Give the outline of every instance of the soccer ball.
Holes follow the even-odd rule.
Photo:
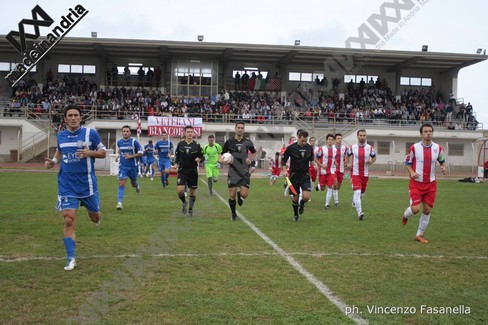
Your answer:
[[[222,163],[227,164],[232,164],[234,160],[234,158],[231,153],[228,152],[223,154],[221,159]]]

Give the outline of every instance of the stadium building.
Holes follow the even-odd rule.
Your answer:
[[[177,141],[185,123],[194,123],[203,144],[209,134],[215,134],[217,142],[223,143],[233,133],[235,120],[245,120],[247,135],[266,153],[263,160],[273,155],[299,129],[306,129],[322,143],[327,133],[343,133],[345,145],[355,143],[357,130],[364,127],[368,133],[368,142],[375,147],[379,157],[373,168],[393,172],[402,165],[408,147],[419,140],[419,128],[423,120],[432,121],[435,128],[435,140],[446,148],[450,170],[475,172],[488,155],[483,140],[488,134],[464,101],[456,96],[459,70],[487,59],[485,54],[436,53],[425,51],[392,51],[299,46],[243,44],[120,39],[78,38],[66,37],[52,48],[15,86],[11,88],[12,74],[22,57],[1,34],[0,44],[0,160],[29,162],[41,159],[56,147],[55,133],[61,124],[57,115],[67,103],[72,102],[84,106],[84,123],[98,130],[107,146],[113,149],[116,139],[120,138],[122,125],[128,124],[139,130],[142,144],[165,129]],[[449,102],[452,108],[451,115],[445,107]]]

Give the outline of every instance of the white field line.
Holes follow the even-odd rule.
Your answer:
[[[282,257],[297,271],[301,274],[313,285],[333,304],[345,315],[357,324],[369,324],[369,322],[355,313],[350,313],[351,308],[339,298],[323,283],[311,273],[302,266],[295,258],[280,247],[242,214],[238,212],[237,214],[241,220],[245,223],[260,237],[278,253]],[[228,206],[228,202],[221,197],[218,193],[213,193],[227,206]]]
[[[89,255],[87,256],[77,255],[77,259],[82,260],[92,259],[123,258],[163,257],[173,258],[184,257],[248,257],[271,256],[279,256],[280,254],[276,252],[246,253],[231,252],[222,252],[218,253],[168,253],[141,255],[137,254],[102,255]],[[335,256],[340,257],[375,257],[398,258],[436,259],[455,259],[478,260],[488,260],[488,256],[466,256],[444,255],[410,254],[361,253],[334,253],[316,252],[312,253],[302,252],[292,252],[287,255],[294,256],[327,257],[331,257]],[[28,261],[43,260],[51,261],[60,260],[66,260],[65,256],[61,257],[51,256],[34,256],[14,257],[0,256],[0,262],[3,263],[30,262]]]

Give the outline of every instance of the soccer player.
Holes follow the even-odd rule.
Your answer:
[[[353,200],[352,205],[356,210],[358,215],[358,219],[362,221],[364,218],[364,213],[362,210],[362,206],[361,199],[365,194],[369,178],[369,166],[375,162],[377,157],[373,147],[366,142],[367,136],[365,128],[357,131],[358,143],[351,146],[347,149],[346,156],[346,166],[351,169],[351,176],[353,195]],[[349,160],[352,156],[352,161]]]
[[[234,222],[237,218],[236,209],[236,197],[238,205],[242,206],[244,199],[248,197],[250,185],[250,174],[249,170],[256,154],[256,150],[252,141],[245,137],[244,138],[245,123],[240,121],[235,124],[235,133],[234,137],[227,140],[224,144],[222,153],[230,152],[233,156],[234,162],[229,165],[228,176],[228,182],[229,204],[231,211],[231,218]],[[248,152],[252,153],[249,157]],[[239,186],[239,191],[236,190]]]
[[[410,201],[410,205],[405,211],[402,218],[402,224],[406,225],[409,217],[417,214],[420,210],[420,206],[423,205],[422,214],[419,221],[419,226],[416,235],[415,240],[425,244],[429,242],[424,237],[424,233],[429,223],[431,211],[435,203],[437,188],[435,169],[436,162],[439,162],[441,171],[445,174],[446,170],[446,164],[443,147],[432,141],[434,129],[432,125],[428,123],[424,123],[420,129],[421,141],[412,145],[409,149],[405,164],[410,174],[409,193]]]
[[[182,213],[187,214],[187,202],[185,196],[185,186],[188,186],[189,190],[189,206],[188,213],[191,218],[193,215],[193,209],[196,198],[196,191],[198,187],[198,167],[199,163],[204,161],[204,158],[201,146],[197,142],[193,140],[194,134],[194,127],[188,124],[185,128],[185,139],[177,144],[175,152],[175,162],[178,171],[177,178],[177,193],[179,198],[182,202]]]
[[[282,167],[283,171],[289,178],[292,185],[296,191],[291,197],[294,214],[293,221],[299,221],[299,214],[303,214],[304,210],[305,204],[310,199],[311,183],[309,172],[309,165],[314,160],[313,149],[311,145],[307,143],[308,137],[308,132],[300,129],[298,136],[298,140],[287,147],[282,158]],[[287,171],[287,162],[290,158],[290,165],[288,173]],[[302,194],[302,197],[299,201],[299,194],[300,190]]]
[[[272,156],[269,160],[269,168],[271,172],[269,183],[270,186],[274,184],[281,174],[281,159],[280,154],[279,152],[275,152],[274,159]]]
[[[337,153],[336,154],[336,175],[335,182],[333,186],[333,195],[335,207],[339,205],[339,196],[338,194],[342,184],[344,176],[345,168],[345,164],[346,146],[341,143],[343,138],[341,133],[335,133],[335,145]]]
[[[171,165],[171,156],[173,155],[174,151],[173,143],[168,138],[167,132],[163,131],[161,135],[161,139],[156,143],[154,148],[158,155],[159,160],[158,167],[161,174],[161,181],[164,188],[168,186],[169,184],[168,178],[169,176]]]
[[[106,158],[106,149],[95,129],[81,127],[81,111],[78,106],[70,105],[64,109],[64,120],[66,124],[66,129],[60,132],[57,137],[57,149],[52,159],[45,157],[45,164],[48,169],[53,168],[59,161],[60,165],[58,177],[58,193],[57,210],[62,212],[64,220],[64,244],[67,256],[67,263],[63,270],[72,271],[76,266],[75,254],[76,238],[75,234],[76,212],[80,204],[86,207],[89,217],[93,223],[97,224],[101,221],[100,202],[97,181],[94,164],[96,158]]]
[[[140,186],[138,182],[138,158],[143,156],[143,149],[139,142],[131,136],[131,131],[130,126],[126,125],[122,127],[122,139],[117,140],[117,145],[118,149],[117,154],[116,161],[119,161],[118,182],[118,202],[116,208],[118,210],[123,210],[123,202],[125,187],[127,179],[129,178],[132,186],[136,189],[136,193],[140,194]]]
[[[315,182],[317,178],[318,172],[318,168],[314,159],[314,161],[310,163],[309,169],[309,173],[311,177],[311,188],[313,189],[315,186]],[[319,147],[316,147],[316,138],[314,137],[310,137],[309,139],[309,143],[312,147],[313,149],[314,157],[316,156],[317,152],[317,151]],[[309,202],[311,200],[310,198]]]
[[[209,191],[210,195],[213,195],[213,183],[218,181],[219,173],[219,164],[218,160],[222,152],[222,146],[215,142],[215,135],[208,135],[208,143],[203,148],[203,153],[205,157],[205,167],[208,184]]]
[[[333,187],[335,182],[336,170],[336,155],[337,151],[334,145],[335,140],[335,136],[332,134],[327,134],[326,139],[326,145],[319,148],[316,154],[315,159],[316,164],[319,168],[318,172],[319,176],[319,181],[318,188],[323,191],[326,187],[327,189],[325,204],[325,209],[330,209],[330,201],[332,197]]]
[[[144,150],[144,157],[146,157],[146,166],[147,170],[144,171],[146,176],[152,175],[151,176],[151,181],[153,181],[155,172],[155,166],[156,160],[154,154],[154,145],[152,140],[148,140],[148,144],[145,145]]]

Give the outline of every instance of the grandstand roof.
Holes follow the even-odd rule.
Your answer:
[[[428,69],[443,72],[455,71],[467,66],[486,60],[488,56],[479,54],[466,54],[412,51],[401,51],[301,46],[250,44],[168,41],[152,40],[120,39],[86,38],[66,37],[56,45],[47,55],[86,56],[95,56],[104,58],[109,62],[127,61],[131,62],[135,61],[150,64],[167,60],[172,58],[193,57],[201,59],[218,59],[224,62],[241,62],[246,64],[261,63],[270,63],[279,66],[285,64],[320,65],[328,58],[334,55],[352,55],[354,59],[354,65],[367,69],[390,71],[405,69]],[[21,57],[6,39],[4,35],[0,35],[0,54]]]

